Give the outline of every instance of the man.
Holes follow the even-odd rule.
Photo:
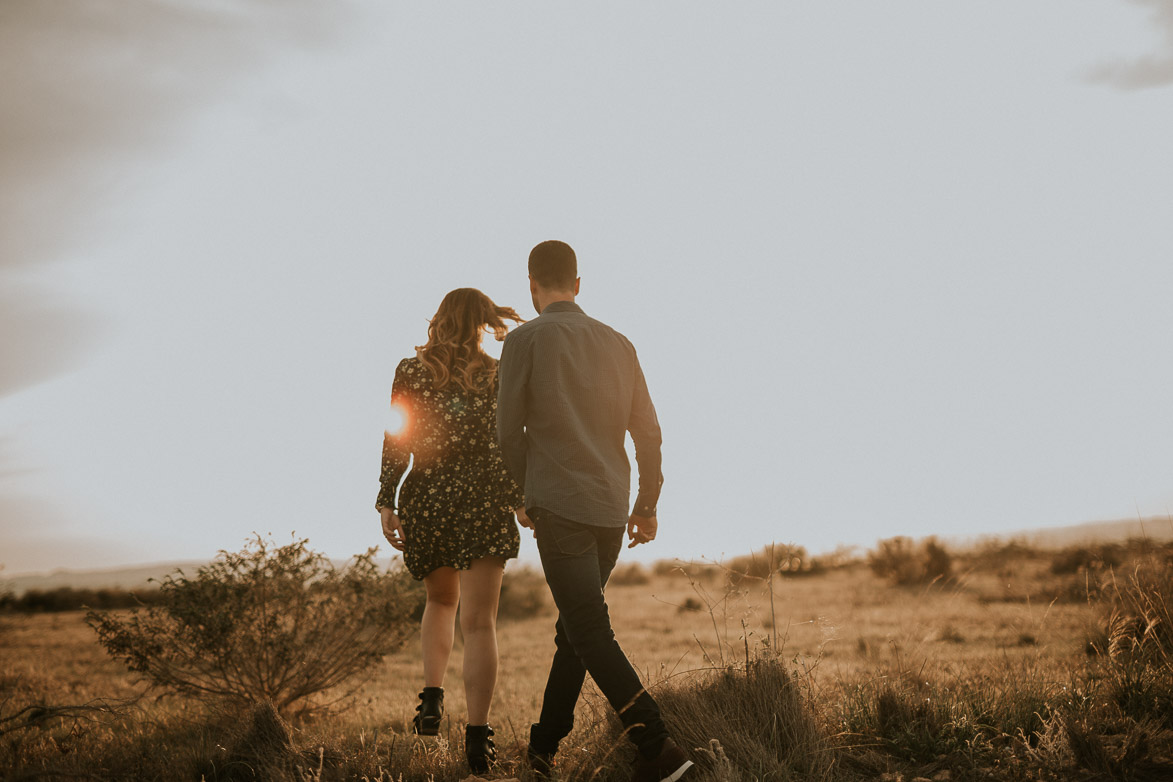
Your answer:
[[[515,329],[506,339],[499,367],[498,434],[506,464],[525,494],[525,510],[517,514],[521,525],[534,530],[545,576],[558,610],[556,646],[539,720],[531,728],[528,756],[534,770],[547,775],[560,741],[572,731],[574,710],[587,671],[616,711],[640,754],[634,777],[638,782],[676,782],[694,765],[668,735],[657,704],[647,692],[614,637],[603,590],[621,549],[625,527],[634,546],[654,540],[657,529],[656,507],[662,482],[659,423],[634,348],[624,336],[589,316],[574,302],[580,286],[575,252],[562,241],[546,241],[533,248],[529,257],[530,290],[539,317]],[[639,490],[634,511],[629,513],[630,469],[624,446],[625,432],[631,432],[639,474]]]

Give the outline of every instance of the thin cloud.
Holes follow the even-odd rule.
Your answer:
[[[262,66],[275,46],[320,45],[337,27],[346,5],[318,0],[240,0],[232,3],[207,0],[0,0],[0,287],[0,397],[69,369],[91,347],[97,317],[27,282],[46,273],[43,265],[78,253],[126,182],[124,174],[133,163],[182,144],[184,122],[197,108],[230,89],[240,76]]]
[[[0,397],[14,393],[42,381],[50,379],[71,368],[100,340],[106,326],[105,319],[38,289],[8,285],[0,293]]]
[[[1151,22],[1162,32],[1164,51],[1133,60],[1100,64],[1091,70],[1088,76],[1089,81],[1108,84],[1120,89],[1132,90],[1166,86],[1173,83],[1173,3],[1168,0],[1130,0],[1134,3],[1150,7]]]
[[[60,568],[84,568],[100,557],[112,562],[132,562],[150,560],[149,542],[138,541],[128,546],[113,542],[92,529],[80,532],[69,514],[49,501],[35,496],[10,492],[0,496],[0,540],[4,541],[0,554],[0,592],[3,580],[28,573],[45,572]]]
[[[73,369],[101,338],[106,319],[52,290],[52,266],[81,253],[128,182],[126,174],[136,165],[182,145],[185,121],[201,106],[230,90],[241,76],[264,66],[274,50],[299,46],[316,47],[329,40],[348,14],[348,4],[321,0],[0,0],[0,399]],[[67,516],[48,500],[21,493],[12,480],[22,471],[11,459],[12,439],[0,437],[0,539],[8,568],[35,569],[83,562],[108,543],[64,535]],[[142,552],[122,552],[125,560]]]

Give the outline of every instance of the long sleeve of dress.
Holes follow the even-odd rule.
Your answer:
[[[404,374],[405,362],[401,362],[397,368],[394,380],[390,404],[402,418],[402,424],[397,433],[385,432],[380,477],[380,487],[375,508],[382,507],[396,508],[395,495],[398,486],[409,466],[411,454],[411,437],[414,423],[412,394]]]

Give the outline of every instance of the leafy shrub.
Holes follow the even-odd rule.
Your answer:
[[[249,703],[271,701],[280,712],[309,709],[307,698],[350,681],[360,681],[371,675],[381,657],[399,648],[415,630],[414,617],[423,601],[422,589],[401,569],[381,571],[374,562],[375,548],[357,556],[340,571],[324,556],[310,550],[304,539],[277,548],[257,535],[240,553],[223,552],[189,579],[180,571],[161,580],[158,603],[123,617],[91,610],[86,619],[107,651],[163,690],[207,698]]]
[[[1121,564],[1123,553],[1120,546],[1115,544],[1104,544],[1099,546],[1076,546],[1063,549],[1054,555],[1051,565],[1051,573],[1058,575],[1064,575],[1084,572],[1104,570],[1117,567]]]
[[[644,585],[650,583],[651,577],[647,570],[638,562],[617,565],[613,570],[608,580],[608,585]]]
[[[849,545],[839,545],[831,551],[811,558],[810,563],[810,574],[818,573],[833,570],[853,567],[862,563],[857,547]]]
[[[552,604],[548,586],[542,573],[530,567],[508,568],[503,577],[497,616],[501,619],[524,619],[549,611]]]
[[[981,540],[966,554],[966,558],[974,569],[1001,572],[1006,572],[1008,567],[1012,565],[1016,566],[1025,561],[1047,556],[1023,537],[1016,537],[1008,540],[997,538],[988,538]]]
[[[867,555],[868,565],[877,576],[887,579],[898,585],[922,584],[950,578],[952,570],[952,555],[933,537],[927,538],[918,545],[906,537],[895,537],[879,541],[876,548]]]
[[[924,567],[923,581],[934,581],[938,579],[948,579],[952,572],[952,557],[949,553],[934,537],[930,537],[921,543],[921,554]]]
[[[819,560],[811,558],[804,547],[792,544],[777,545],[772,544],[756,552],[729,560],[725,566],[729,583],[736,585],[747,579],[767,579],[773,574],[785,576],[812,575],[822,571],[823,565]]]

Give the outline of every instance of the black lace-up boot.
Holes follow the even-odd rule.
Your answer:
[[[413,719],[413,732],[419,735],[430,736],[438,735],[441,721],[444,713],[443,700],[444,689],[440,687],[425,687],[419,695],[421,703],[416,707],[417,714]]]

